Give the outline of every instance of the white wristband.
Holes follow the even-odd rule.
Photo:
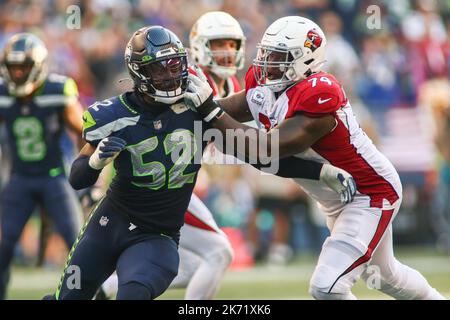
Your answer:
[[[204,121],[209,122],[222,110],[218,107],[216,107],[208,116],[204,118]]]

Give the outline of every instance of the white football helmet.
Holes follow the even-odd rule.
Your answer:
[[[237,70],[243,69],[244,63],[244,59],[245,37],[238,21],[229,14],[225,12],[217,11],[205,13],[198,19],[192,28],[189,36],[190,42],[190,52],[191,56],[196,63],[205,67],[209,67],[213,73],[222,78],[225,79],[236,74]],[[218,56],[224,56],[231,54],[226,51],[211,51],[210,41],[217,39],[233,39],[237,40],[238,46],[235,56],[235,65],[230,67],[218,65],[213,57]]]
[[[291,84],[304,79],[311,74],[319,71],[325,61],[325,55],[326,39],[324,34],[320,27],[311,20],[298,16],[289,16],[278,19],[268,27],[263,36],[261,42],[257,45],[258,50],[256,59],[253,62],[253,71],[259,86],[268,86],[272,91],[277,92],[281,91]]]

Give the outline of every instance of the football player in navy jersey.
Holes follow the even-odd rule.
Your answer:
[[[188,67],[185,49],[176,35],[169,30],[159,26],[143,27],[135,32],[128,43],[125,53],[125,62],[134,84],[134,90],[92,105],[83,115],[83,137],[87,142],[72,165],[69,181],[75,189],[82,189],[94,184],[103,168],[114,160],[116,174],[105,196],[93,210],[70,253],[54,299],[91,299],[99,287],[113,271],[117,271],[119,287],[116,299],[154,299],[164,292],[177,274],[179,262],[178,247],[179,231],[184,222],[184,216],[190,200],[200,166],[201,154],[207,143],[194,138],[194,129],[199,123],[203,131],[209,128],[202,120],[199,114],[184,104],[184,96],[188,83]],[[314,179],[322,178],[323,166],[313,162],[293,159],[286,159],[298,169],[290,170],[291,175]],[[335,167],[333,175],[336,191],[345,193],[349,202],[354,195],[347,183],[351,181],[351,176]]]
[[[80,207],[74,191],[69,185],[64,170],[60,145],[60,138],[65,126],[77,134],[82,133],[82,123],[79,119],[82,113],[82,108],[78,98],[78,91],[74,80],[57,74],[47,74],[47,49],[41,40],[29,33],[22,33],[13,36],[7,43],[0,59],[0,121],[4,121],[6,125],[11,163],[10,178],[2,192],[1,203],[0,279],[0,298],[4,299],[9,276],[9,268],[14,248],[27,221],[37,205],[41,205],[51,218],[69,249],[74,242],[81,225],[82,217]]]

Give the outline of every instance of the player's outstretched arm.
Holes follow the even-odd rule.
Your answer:
[[[108,137],[103,139],[102,139],[96,148],[88,143],[83,147],[77,159],[73,162],[69,178],[69,181],[73,188],[77,190],[83,189],[92,186],[96,182],[100,173],[103,168],[115,159],[126,146],[126,142],[122,139],[117,137]]]
[[[231,117],[240,122],[245,122],[253,120],[252,114],[251,113],[247,102],[245,89],[237,93],[221,99],[218,99],[217,101],[225,112],[231,116]]]
[[[263,172],[271,173],[284,178],[296,178],[321,181],[327,185],[339,195],[341,199],[341,202],[346,204],[352,202],[356,193],[357,189],[356,183],[351,174],[344,170],[329,164],[303,159],[292,156],[286,158],[275,160],[276,164],[272,163],[270,164],[278,169],[275,173],[260,164],[250,164]]]
[[[232,147],[224,150],[234,150],[233,146],[242,147],[235,151],[246,158],[253,159],[264,162],[261,156],[282,158],[302,152],[306,150],[319,139],[334,129],[336,125],[336,120],[332,115],[328,114],[318,117],[313,118],[298,114],[284,121],[281,125],[276,127],[267,133],[240,123],[227,114],[219,104],[212,99],[212,90],[206,80],[190,74],[189,91],[185,93],[185,99],[197,108],[197,110],[206,122],[210,123],[213,127],[219,129],[227,139],[224,142]],[[227,135],[227,130],[233,130],[242,129],[242,135]],[[245,143],[237,143],[243,136]]]
[[[348,172],[328,164],[322,166],[318,169],[319,164],[312,161],[303,160],[293,157],[288,157],[305,151],[318,140],[333,130],[337,124],[334,117],[328,114],[315,118],[308,117],[298,114],[286,120],[279,126],[266,133],[238,122],[225,112],[212,98],[212,91],[207,82],[190,74],[190,92],[186,93],[185,97],[191,104],[195,106],[205,121],[221,131],[226,138],[224,143],[231,146],[223,148],[229,153],[247,162],[248,159],[256,159],[256,163],[267,163],[267,157],[273,162],[279,162],[277,175],[294,178],[303,178],[321,180],[341,196],[341,202],[346,203],[351,202],[357,190],[355,181]],[[242,129],[242,134],[227,135],[227,130],[235,130]],[[243,138],[244,144],[238,142]]]

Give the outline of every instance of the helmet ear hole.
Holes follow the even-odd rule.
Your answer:
[[[308,69],[304,74],[305,77],[309,77],[312,73],[311,69]]]
[[[310,65],[314,60],[315,59],[310,59],[304,62],[306,65]]]
[[[291,80],[295,78],[296,77],[296,73],[294,69],[292,68],[290,68],[286,73],[286,77]]]

